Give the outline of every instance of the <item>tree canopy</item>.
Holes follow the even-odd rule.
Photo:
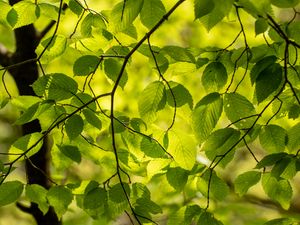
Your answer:
[[[50,225],[90,224],[189,225],[257,225],[299,224],[300,198],[299,173],[300,165],[300,62],[298,55],[300,47],[300,0],[115,0],[98,1],[94,0],[0,0],[0,72],[1,76],[0,115],[0,216],[4,223]],[[11,213],[18,215],[18,221],[9,217]]]

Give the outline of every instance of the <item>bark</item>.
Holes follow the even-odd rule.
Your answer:
[[[14,30],[14,32],[16,43],[16,50],[9,58],[8,65],[12,65],[30,59],[36,58],[35,50],[38,44],[39,40],[35,27],[31,24]],[[28,184],[38,184],[48,189],[51,187],[48,177],[50,177],[49,168],[50,164],[49,155],[49,150],[47,146],[47,139],[45,138],[42,146],[38,153],[34,155],[28,160],[26,160],[26,175]],[[25,95],[36,96],[31,86],[39,77],[37,62],[33,61],[10,69],[8,70],[13,77],[17,86],[20,95]],[[43,214],[35,203],[31,203],[30,208],[26,209],[19,206],[19,208],[31,214],[39,225],[61,225],[61,222],[58,218],[52,207],[50,207],[48,212],[44,215]],[[37,119],[22,126],[23,135],[24,135],[36,132],[41,132],[41,126]],[[13,5],[21,0],[9,0],[9,4]]]

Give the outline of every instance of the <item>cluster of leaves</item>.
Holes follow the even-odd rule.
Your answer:
[[[226,49],[217,47],[201,49],[184,48],[176,45],[156,46],[151,44],[150,38],[185,1],[179,0],[168,11],[161,0],[128,0],[119,2],[110,11],[96,12],[78,0],[69,0],[68,5],[71,15],[78,18],[73,31],[69,37],[56,29],[64,18],[61,0],[59,5],[43,2],[21,1],[12,7],[5,1],[0,0],[0,21],[11,30],[37,22],[42,16],[56,21],[55,33],[44,38],[36,50],[38,57],[31,61],[38,61],[44,74],[31,86],[38,97],[26,96],[9,97],[0,103],[3,108],[8,102],[23,112],[14,124],[22,125],[39,118],[43,132],[29,134],[21,137],[13,143],[8,151],[7,162],[0,162],[1,179],[0,192],[0,207],[18,201],[23,192],[26,199],[37,204],[44,214],[51,205],[60,218],[65,214],[74,198],[78,206],[94,219],[106,218],[107,223],[125,212],[140,224],[150,224],[166,210],[152,200],[154,192],[146,185],[154,180],[166,181],[175,192],[179,193],[195,184],[191,203],[177,206],[170,214],[167,224],[219,224],[224,224],[213,215],[214,207],[209,206],[211,202],[221,203],[232,191],[240,196],[246,195],[250,188],[260,182],[266,195],[287,211],[292,201],[293,191],[290,183],[300,168],[300,121],[300,67],[298,58],[300,25],[295,19],[298,13],[289,21],[282,23],[277,22],[273,12],[273,8],[294,8],[300,0],[266,0],[262,1],[242,0],[226,0],[221,4],[216,0],[194,0],[194,15],[209,31],[231,13],[237,21],[240,31],[232,43]],[[85,181],[72,178],[67,179],[67,184],[52,180],[55,185],[48,190],[36,184],[25,185],[18,181],[5,181],[17,163],[33,155],[40,149],[45,136],[52,137],[51,153],[54,166],[59,171],[76,164],[80,165],[83,158],[93,162],[106,171],[107,175],[99,179]],[[201,75],[201,85],[206,95],[195,104],[189,85],[173,79],[165,79],[171,66],[179,63],[192,65]],[[158,78],[146,84],[143,90],[131,90],[128,84],[131,80],[130,67],[137,51],[147,59]],[[233,182],[234,188],[228,185],[229,181],[220,175],[233,160],[237,152],[246,148],[257,164],[254,168],[238,175]],[[48,73],[43,67],[69,52],[80,54],[72,63],[73,76],[59,71]],[[244,24],[240,15],[246,12],[255,19],[254,27],[256,34],[265,36],[265,43],[257,46],[249,46]],[[119,101],[117,93],[133,92],[138,98],[135,112],[117,111]],[[248,145],[259,142],[263,150],[264,157],[260,160]],[[293,224],[292,218],[282,218],[269,221],[264,224]],[[124,45],[119,37],[130,37],[131,43]],[[240,38],[243,44],[240,48],[232,47]],[[189,112],[190,116],[180,119],[180,112]],[[101,82],[94,81],[95,74],[103,76]],[[142,35],[138,29],[141,26],[148,31]],[[143,182],[137,182],[135,177],[144,177]],[[107,87],[99,87],[103,82]],[[198,157],[209,163],[203,163]],[[283,120],[287,125],[281,125]]]

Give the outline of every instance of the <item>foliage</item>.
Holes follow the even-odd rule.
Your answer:
[[[99,10],[99,1],[40,1],[22,0],[12,6],[6,1],[0,0],[0,28],[7,33],[0,40],[0,59],[2,78],[0,105],[3,112],[14,112],[13,126],[24,125],[38,119],[43,131],[25,134],[15,139],[5,151],[0,151],[0,206],[26,201],[35,203],[45,216],[51,205],[59,218],[65,218],[65,224],[70,224],[72,210],[79,212],[72,216],[77,219],[88,215],[97,224],[112,224],[124,214],[132,224],[199,224],[296,224],[300,217],[292,213],[300,209],[294,201],[300,195],[295,183],[300,181],[297,173],[300,169],[300,65],[298,55],[300,47],[299,0],[235,0],[214,1],[202,0],[179,0],[175,1],[145,0],[103,1]],[[38,184],[28,184],[18,177],[14,169],[20,167],[19,162],[35,155],[42,146],[46,136],[50,141],[52,179],[44,174],[53,185],[49,189]],[[42,35],[36,49],[37,56],[22,62],[5,65],[5,58],[14,47],[9,46],[9,34],[34,23]],[[41,75],[32,85],[35,96],[18,96],[13,90],[13,85],[7,76],[10,70],[23,66],[32,61],[38,65]],[[260,204],[271,205],[277,209],[276,213],[249,217],[244,211],[238,216],[242,222],[238,223],[230,217],[238,202],[242,202],[258,213]],[[180,38],[169,36],[182,21],[188,21],[184,32],[198,32],[198,27],[202,27],[200,36],[181,34]],[[217,35],[218,42],[201,41],[208,32]],[[225,31],[229,25],[235,34]],[[186,16],[191,11],[195,12],[193,18]],[[50,21],[44,33],[42,27]],[[281,16],[282,11],[289,16]]]

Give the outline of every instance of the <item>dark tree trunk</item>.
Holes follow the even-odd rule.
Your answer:
[[[15,29],[14,31],[16,43],[16,50],[11,57],[8,64],[11,65],[30,59],[36,58],[35,50],[39,41],[36,30],[33,25],[28,25],[23,27]],[[47,146],[47,140],[45,137],[44,143],[38,153],[26,160],[26,172],[28,184],[39,184],[49,190],[50,184],[48,177],[50,177],[49,170],[49,166],[50,162],[49,158],[49,154]],[[36,61],[31,62],[12,68],[9,70],[15,81],[20,95],[29,95],[34,96],[35,94],[31,86],[39,77],[38,67]],[[44,216],[35,203],[31,203],[30,209],[20,208],[29,213],[34,217],[38,225],[61,225],[61,221],[60,221],[51,206],[49,210]],[[23,135],[41,131],[40,123],[37,119],[22,126]],[[9,4],[13,5],[21,0],[9,0]]]

